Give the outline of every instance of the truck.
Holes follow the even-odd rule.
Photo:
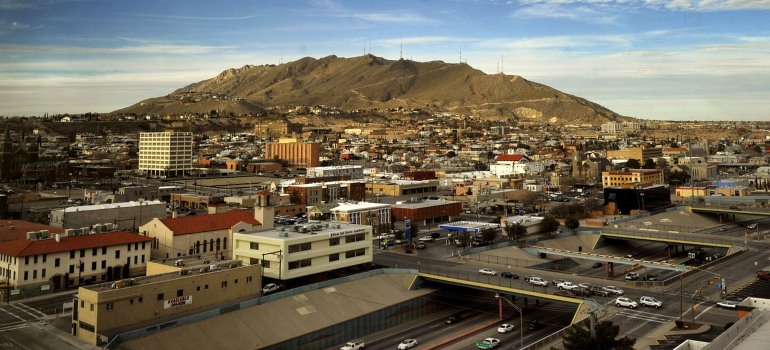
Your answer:
[[[365,343],[363,339],[358,339],[356,340],[350,341],[340,348],[340,350],[355,350],[364,349],[365,345]]]

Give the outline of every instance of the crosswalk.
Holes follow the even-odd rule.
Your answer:
[[[615,315],[625,318],[634,319],[638,320],[663,324],[678,319],[676,316],[663,315],[657,313],[649,312],[638,309],[624,309]]]
[[[4,332],[29,327],[29,321],[37,320],[46,316],[46,314],[22,303],[14,303],[12,304],[0,304],[0,332]]]

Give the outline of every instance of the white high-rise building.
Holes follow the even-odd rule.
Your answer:
[[[190,132],[180,132],[168,131],[166,132],[148,132],[140,133],[139,138],[139,170],[149,176],[168,177],[182,176],[192,170],[193,134]]]

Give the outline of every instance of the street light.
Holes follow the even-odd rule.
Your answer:
[[[495,298],[504,300],[509,304],[518,312],[519,312],[520,320],[520,349],[523,349],[523,313],[521,309],[514,304],[514,303],[502,296],[498,293],[496,293]],[[500,318],[502,321],[502,303],[503,302],[499,301],[500,314]]]

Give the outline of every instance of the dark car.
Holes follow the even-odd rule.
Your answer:
[[[587,290],[593,295],[597,295],[606,297],[609,296],[609,292],[603,289],[602,288],[601,286],[597,286],[591,285],[592,286],[588,286]]]
[[[449,325],[454,324],[462,320],[462,318],[460,314],[456,314],[448,316],[445,322],[445,323]]]
[[[514,279],[518,279],[519,277],[519,276],[511,272],[502,272],[501,275],[501,277]]]
[[[538,321],[533,321],[529,323],[529,330],[534,331],[542,328],[542,323]]]
[[[419,242],[416,244],[416,248],[419,249],[424,249],[428,246],[423,242]]]
[[[597,262],[593,264],[592,267],[594,268],[598,268],[603,267],[603,263],[599,262]]]

